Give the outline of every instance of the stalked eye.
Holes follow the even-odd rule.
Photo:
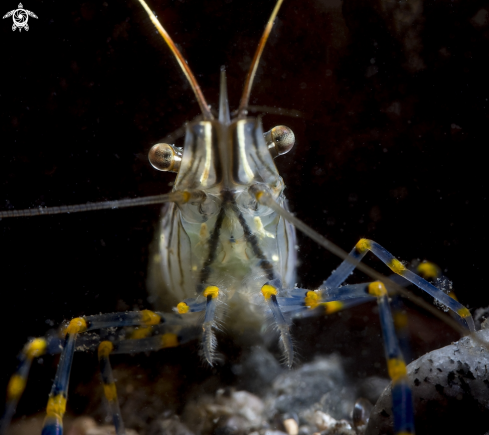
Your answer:
[[[264,138],[267,146],[273,158],[285,154],[291,150],[295,143],[295,136],[292,130],[285,126],[281,125],[273,128],[269,131],[264,134]]]
[[[181,148],[176,147],[173,145],[164,143],[155,144],[149,151],[148,156],[149,161],[154,168],[161,171],[178,172],[180,168],[182,157],[182,153]]]

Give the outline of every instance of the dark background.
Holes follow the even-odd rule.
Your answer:
[[[437,263],[453,281],[459,300],[471,308],[489,305],[485,269],[489,243],[487,227],[487,162],[489,99],[489,4],[483,0],[395,2],[366,0],[285,1],[265,52],[250,99],[253,104],[301,111],[303,117],[264,116],[265,130],[282,123],[290,126],[297,135],[296,149],[276,161],[284,177],[292,211],[345,250],[350,250],[360,237],[372,238],[402,260],[428,259]],[[137,2],[112,1],[62,2],[28,0],[23,6],[40,17],[29,19],[30,31],[11,32],[11,17],[0,22],[2,75],[0,86],[0,206],[2,210],[73,204],[166,193],[174,176],[153,171],[145,156],[153,144],[199,114],[198,105],[169,52]],[[2,320],[2,387],[15,366],[15,355],[29,336],[41,335],[53,325],[73,316],[148,307],[145,290],[149,246],[160,207],[152,207],[0,221]],[[212,107],[217,106],[220,65],[227,66],[231,108],[236,110],[248,66],[274,1],[151,1],[151,5],[181,49]],[[300,238],[299,285],[314,288],[340,261],[311,241]],[[17,7],[17,0],[3,3],[2,15]],[[45,398],[50,380],[43,379],[39,394]],[[28,413],[44,405],[23,405]],[[369,264],[388,273],[378,261]]]

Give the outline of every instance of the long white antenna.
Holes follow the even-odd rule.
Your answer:
[[[203,116],[206,120],[212,120],[213,116],[209,109],[209,107],[199,86],[195,77],[187,64],[187,63],[171,38],[157,18],[144,0],[139,0],[139,1],[147,13],[152,22],[169,47],[179,64],[184,74],[191,86],[201,109]]]

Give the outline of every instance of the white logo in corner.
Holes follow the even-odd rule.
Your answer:
[[[23,29],[27,31],[29,30],[28,21],[29,16],[37,19],[38,17],[32,12],[23,8],[23,6],[20,2],[17,9],[9,12],[2,17],[7,18],[12,16],[13,20],[13,24],[12,29],[14,32],[18,27],[19,32]]]

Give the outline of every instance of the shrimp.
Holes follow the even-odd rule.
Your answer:
[[[396,89],[400,84],[388,81],[389,72],[403,70],[394,62],[381,70],[388,57],[388,47],[396,41],[379,31],[370,33],[370,56],[357,54],[367,43],[347,13],[343,14],[334,2],[330,7],[306,2],[300,5],[285,5],[259,71],[251,102],[299,110],[306,116],[285,121],[295,132],[298,146],[278,164],[287,184],[289,202],[298,216],[343,247],[352,247],[362,235],[379,241],[401,258],[428,257],[447,268],[455,282],[463,283],[463,290],[476,287],[485,234],[477,234],[472,243],[465,234],[483,218],[484,184],[479,178],[480,164],[467,154],[466,137],[478,138],[477,119],[482,125],[485,103],[468,90],[478,109],[460,115],[453,104],[439,121],[419,104],[410,104],[409,92],[395,97],[381,88]],[[137,157],[166,134],[198,114],[191,93],[148,23],[131,4],[94,6],[87,4],[73,10],[69,21],[64,10],[46,11],[53,21],[51,30],[39,32],[43,37],[34,41],[34,28],[21,41],[9,39],[5,47],[20,54],[12,64],[2,87],[11,104],[4,104],[7,148],[3,159],[5,209],[72,204],[159,193],[174,177],[151,173],[146,163]],[[13,355],[26,337],[68,318],[91,313],[147,307],[145,281],[148,249],[159,207],[144,209],[66,216],[3,222],[4,267],[10,275],[5,304],[9,312],[4,325],[20,324],[5,340],[6,355]],[[203,90],[214,88],[213,107],[217,105],[218,64],[227,64],[228,82],[242,83],[246,51],[249,60],[271,5],[257,6],[247,20],[243,15],[250,4],[230,7],[233,19],[223,20],[224,6],[162,5],[160,14],[169,13],[180,20],[176,30],[186,58],[204,79]],[[300,239],[299,286],[314,288],[324,279],[325,262],[335,269],[337,260],[311,242]],[[431,63],[418,83],[406,72],[401,81],[411,90],[436,82],[447,71],[455,77],[456,66],[449,62],[445,69]],[[475,46],[462,79],[450,83],[461,88],[473,80],[485,89],[475,65],[482,50]],[[481,33],[484,26],[471,24],[478,11],[464,15],[467,32]],[[487,302],[479,295],[463,296],[470,306]],[[401,124],[414,145],[393,134]],[[241,88],[230,86],[230,101],[236,101]],[[318,188],[323,195],[312,199],[303,192]],[[213,30],[228,24],[228,36]],[[470,210],[447,220],[453,210]],[[368,86],[375,88],[372,97],[361,90]],[[457,45],[449,56],[455,57],[463,50]],[[209,12],[221,9],[219,21]],[[453,173],[461,174],[454,188]],[[202,24],[203,15],[215,22]],[[48,54],[38,49],[55,46]],[[409,113],[418,107],[423,115]],[[354,33],[348,33],[344,17]],[[15,367],[5,372],[5,381]],[[277,115],[266,115],[266,123]],[[237,23],[245,25],[238,32]]]

